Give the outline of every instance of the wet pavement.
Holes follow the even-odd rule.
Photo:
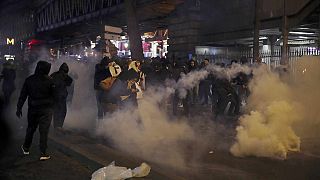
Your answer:
[[[166,180],[171,179],[175,180],[184,179],[206,180],[217,179],[279,179],[316,180],[320,179],[320,147],[316,144],[320,144],[319,140],[315,138],[302,139],[302,152],[298,153],[290,153],[287,160],[251,157],[240,158],[232,156],[228,151],[228,145],[222,148],[216,148],[215,145],[209,145],[204,149],[196,150],[199,147],[186,147],[186,155],[190,160],[183,169],[176,169],[171,167],[158,164],[120,151],[111,146],[107,141],[98,137],[91,137],[87,134],[73,131],[66,131],[63,133],[50,133],[49,147],[48,151],[52,157],[50,161],[39,162],[38,138],[36,135],[31,151],[31,155],[27,156],[22,155],[20,147],[23,141],[21,137],[15,139],[7,152],[5,157],[0,161],[0,179],[11,179],[15,180],[22,179],[50,179],[90,179],[91,175],[94,171],[115,161],[117,165],[133,168],[138,166],[145,161],[151,165],[152,170],[147,178],[139,178],[147,180],[151,179],[158,180]],[[192,156],[197,156],[196,160]]]
[[[22,155],[21,147],[20,147],[23,141],[21,140],[15,140],[8,150],[5,154],[4,158],[0,162],[0,179],[7,180],[18,180],[22,179],[27,180],[52,180],[63,179],[68,180],[77,179],[81,180],[90,179],[92,171],[94,170],[87,166],[89,165],[83,163],[73,156],[72,156],[53,144],[50,140],[48,152],[50,151],[51,159],[47,161],[39,161],[40,153],[37,146],[32,146],[30,151],[30,155]]]

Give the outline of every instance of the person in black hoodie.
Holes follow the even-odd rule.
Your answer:
[[[0,78],[3,79],[2,92],[3,90],[4,100],[4,106],[8,106],[9,102],[10,104],[10,99],[12,94],[15,90],[15,86],[16,70],[13,60],[9,60],[8,62],[4,63],[2,72]]]
[[[53,116],[54,128],[62,128],[66,115],[67,111],[67,107],[66,103],[68,95],[67,88],[68,87],[72,85],[73,79],[68,75],[69,69],[68,64],[64,63],[60,66],[59,71],[53,73],[51,76],[55,85],[57,94],[56,93],[56,98],[54,107]]]
[[[55,94],[56,95],[54,82],[53,82],[52,78],[48,76],[51,67],[50,63],[43,61],[39,61],[36,66],[35,73],[27,78],[24,83],[17,105],[16,115],[20,118],[22,117],[22,108],[27,98],[28,98],[28,113],[27,117],[28,121],[28,125],[27,129],[24,143],[21,147],[25,155],[29,155],[29,150],[32,143],[33,136],[35,131],[39,126],[40,140],[40,149],[41,153],[40,160],[46,160],[50,159],[50,156],[46,154],[48,134],[52,118],[52,114]]]

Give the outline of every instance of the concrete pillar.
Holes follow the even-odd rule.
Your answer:
[[[278,37],[275,35],[270,35],[272,36],[268,36],[268,37],[270,44],[271,56],[271,60],[270,60],[272,64],[274,61],[274,57],[275,53],[274,52],[275,44],[277,40]]]
[[[186,61],[189,59],[189,55],[195,56],[195,47],[199,44],[200,26],[200,9],[199,4],[192,0],[186,0],[183,5],[178,6],[174,14],[170,20],[170,23],[168,27],[169,36],[168,45],[169,43],[168,52],[168,57],[171,60],[176,60],[181,59],[181,61]]]
[[[286,10],[286,0],[283,0],[283,10],[282,27],[283,44],[282,49],[282,57],[280,63],[280,64],[285,66],[288,65],[288,32],[288,20]]]
[[[144,58],[142,45],[141,34],[139,28],[139,24],[136,13],[136,0],[125,0],[126,13],[128,30],[129,40],[129,46],[131,53],[131,58],[135,60],[141,60]]]
[[[318,48],[320,48],[320,31],[318,31]],[[318,30],[320,30],[320,13],[318,17],[319,18],[318,21]]]
[[[254,28],[254,36],[253,53],[253,62],[257,61],[260,56],[259,53],[260,48],[259,45],[259,37],[260,37],[259,33],[261,24],[260,21],[260,17],[261,3],[260,1],[262,0],[255,0],[255,11]]]

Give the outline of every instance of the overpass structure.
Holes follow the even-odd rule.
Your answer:
[[[286,28],[288,42],[304,43],[308,45],[317,43],[319,32],[319,10],[320,0],[238,0],[231,3],[220,0],[135,0],[134,8],[138,25],[136,31],[141,33],[158,29],[168,29],[169,35],[169,54],[179,57],[185,57],[189,54],[196,54],[195,46],[222,46],[253,47],[253,36],[255,18],[259,23],[259,36],[254,37],[260,39],[260,46],[266,41],[276,45],[282,45],[284,32]],[[94,37],[102,32],[105,24],[124,28],[125,32],[129,32],[127,10],[124,0],[27,0],[23,2],[14,0],[6,0],[7,4],[2,5],[0,23],[2,24],[0,38],[2,45],[6,37],[15,37],[18,41],[33,37],[57,44],[79,41]],[[12,8],[17,9],[17,14],[8,13]],[[255,6],[255,2],[259,2],[259,7]]]

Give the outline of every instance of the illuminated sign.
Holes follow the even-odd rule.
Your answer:
[[[4,55],[4,57],[7,61],[10,60],[15,60],[15,55]]]
[[[117,34],[121,34],[123,32],[122,28],[119,27],[109,26],[106,25],[105,27],[105,31],[109,33]]]
[[[12,39],[8,38],[7,39],[7,45],[14,45],[15,42],[13,38]]]

